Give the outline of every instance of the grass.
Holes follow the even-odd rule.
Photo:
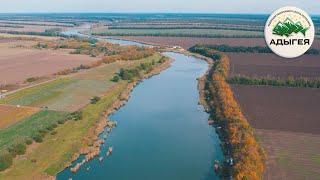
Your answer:
[[[171,36],[192,37],[203,37],[228,36],[232,37],[237,36],[263,36],[263,32],[234,30],[209,29],[100,29],[92,32],[95,34],[100,35],[126,36]]]
[[[69,121],[62,126],[59,126],[55,131],[58,133],[55,135],[48,135],[44,138],[44,142],[40,144],[30,152],[25,155],[25,158],[15,159],[13,163],[13,167],[4,173],[0,174],[0,179],[19,179],[29,177],[39,177],[39,175],[44,174],[55,175],[60,171],[64,169],[66,163],[70,162],[72,158],[72,155],[79,151],[79,150],[83,145],[82,138],[86,136],[88,131],[99,118],[102,112],[114,102],[123,91],[126,87],[127,83],[125,82],[121,82],[104,96],[101,99],[97,104],[91,104],[86,107],[82,110],[83,114],[83,119],[79,121]],[[36,160],[36,163],[34,163],[30,160]]]
[[[117,83],[111,82],[112,76],[121,68],[125,68],[134,66],[144,62],[149,62],[153,60],[158,60],[162,57],[158,53],[157,55],[141,60],[126,62],[118,62],[105,65],[75,74],[66,78],[62,78],[39,86],[23,90],[9,96],[2,101],[11,103],[24,102],[33,102],[30,104],[39,104],[44,103],[57,106],[66,107],[66,104],[77,105],[80,97],[85,97],[86,102],[85,107],[81,108],[82,114],[82,120],[76,121],[69,120],[63,125],[58,126],[55,130],[55,134],[48,133],[43,139],[42,143],[32,145],[31,149],[21,158],[14,159],[12,167],[5,172],[0,174],[0,179],[20,179],[24,178],[45,179],[47,173],[53,176],[65,168],[66,164],[72,160],[72,156],[78,152],[86,143],[82,140],[87,136],[89,129],[91,129],[100,117],[103,112],[115,101],[127,86],[127,81],[121,81]],[[5,140],[9,138],[13,139],[16,137],[13,131],[23,132],[21,136],[27,136],[33,133],[32,127],[43,126],[48,120],[52,121],[60,118],[49,117],[44,115],[40,116],[39,113],[60,113],[58,112],[49,110],[47,111],[42,111],[21,122],[10,127],[11,131],[0,134]],[[102,85],[100,99],[96,104],[90,104],[89,101],[93,94],[97,96],[97,87]],[[38,101],[33,97],[37,96],[41,101]],[[38,116],[42,117],[41,123]]]
[[[37,86],[22,90],[16,93],[12,94],[1,100],[0,99],[0,103],[16,105],[33,106],[41,105],[42,103],[47,101],[56,97],[60,94],[59,89],[60,89],[73,82],[73,80],[68,78],[61,78],[51,82],[43,84]]]
[[[320,165],[320,154],[316,155],[315,155],[311,157],[312,162],[313,162]]]
[[[39,109],[38,108],[28,107],[19,107],[7,105],[0,105],[0,118],[1,116],[0,123],[0,129],[5,128],[20,121],[21,120],[39,111]]]
[[[40,129],[44,129],[49,126],[53,124],[57,124],[57,120],[58,121],[62,119],[66,119],[67,113],[63,112],[59,112],[46,110],[44,110],[24,119],[18,123],[15,124],[7,128],[0,131],[0,150],[1,150],[10,145],[16,142],[19,142],[24,140],[27,138],[32,138],[33,135],[39,132]]]
[[[34,87],[22,90],[8,96],[4,99],[0,100],[0,103],[6,104],[19,105],[40,107],[45,106],[52,110],[61,111],[66,111],[70,112],[75,111],[83,107],[88,104],[93,96],[99,96],[103,94],[108,88],[115,84],[111,80],[115,73],[119,71],[122,68],[127,68],[131,66],[137,65],[143,62],[150,62],[153,60],[157,60],[161,58],[160,54],[156,54],[156,55],[140,60],[121,62],[117,62],[109,64],[105,64],[96,68],[91,69],[66,77],[62,78]]]

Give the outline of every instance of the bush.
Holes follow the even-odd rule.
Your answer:
[[[57,131],[53,131],[49,134],[54,135],[58,134],[57,133]]]
[[[66,120],[58,120],[58,124],[64,124]]]
[[[37,132],[39,132],[39,135],[43,136],[41,137],[45,136],[46,133],[47,135],[48,130],[46,129],[41,129]]]
[[[33,136],[33,140],[37,142],[38,143],[44,142],[43,141],[43,137],[39,134],[37,134]]]
[[[8,152],[1,152],[0,155],[0,171],[3,171],[11,166],[13,162],[13,158],[11,154]]]
[[[80,111],[76,111],[72,113],[71,113],[68,119],[72,120],[77,121],[82,119],[82,112]]]
[[[54,128],[57,128],[59,126],[56,124],[52,124],[53,129]]]
[[[48,131],[52,131],[54,128],[53,129],[52,125],[50,125],[46,128]]]
[[[33,140],[28,138],[25,142],[27,145],[31,145],[33,141],[31,141]]]
[[[25,154],[26,150],[26,145],[23,143],[18,143],[16,144],[15,144],[8,148],[9,151],[12,156],[18,155],[22,155]]]
[[[110,80],[114,82],[119,82],[120,78],[118,75],[116,75]]]
[[[40,77],[29,77],[31,78],[27,78],[26,81],[27,82],[29,83],[37,81],[39,78]]]
[[[99,101],[100,101],[101,98],[96,96],[92,98],[91,99],[91,104],[95,104]]]

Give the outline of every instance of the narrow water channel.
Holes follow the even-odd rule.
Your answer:
[[[217,135],[212,127],[208,125],[208,114],[203,111],[203,107],[198,104],[199,97],[196,78],[204,74],[207,69],[207,65],[205,61],[190,57],[177,53],[164,53],[175,60],[171,67],[160,74],[142,82],[133,90],[132,95],[127,104],[109,118],[118,122],[118,125],[109,136],[106,142],[102,147],[102,154],[104,155],[109,147],[113,146],[113,153],[109,158],[105,159],[101,162],[97,158],[86,164],[75,174],[71,173],[70,169],[66,169],[62,172],[58,174],[57,179],[61,180],[70,178],[75,179],[97,179],[124,180],[129,179],[176,180],[181,179],[185,180],[212,179],[218,179],[213,170],[213,163],[215,159],[222,160],[222,153],[219,144],[220,142]]]

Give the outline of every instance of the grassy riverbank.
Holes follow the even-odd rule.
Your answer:
[[[230,160],[231,157],[234,161],[232,165],[226,162],[222,165],[221,171],[221,176],[226,177],[232,176],[235,179],[261,179],[264,168],[264,164],[265,156],[264,152],[256,140],[254,134],[253,130],[242,113],[240,107],[237,103],[229,86],[226,81],[229,71],[229,61],[227,56],[212,49],[198,49],[199,47],[190,49],[192,52],[199,53],[211,58],[215,59],[215,61],[205,80],[205,96],[211,117],[214,122],[220,137],[223,142],[222,146],[227,160]]]
[[[54,94],[51,90],[45,94],[44,90],[48,89],[48,86],[55,86],[54,91],[64,92],[67,90],[71,93],[78,93],[79,83],[74,84],[72,80],[98,80],[102,79],[99,83],[107,83],[103,95],[100,94],[97,102],[87,105],[80,110],[82,114],[81,120],[75,121],[70,120],[61,125],[56,126],[53,133],[49,133],[43,137],[42,143],[34,143],[27,147],[26,153],[13,159],[13,165],[8,169],[0,173],[0,179],[21,179],[26,177],[36,179],[48,179],[53,178],[60,171],[70,164],[77,156],[82,149],[92,145],[96,138],[98,125],[102,119],[105,121],[106,112],[114,108],[114,103],[123,100],[123,92],[128,90],[128,85],[133,84],[126,80],[121,80],[117,82],[112,82],[111,79],[121,68],[127,68],[141,66],[146,63],[152,63],[154,72],[148,68],[148,72],[142,70],[138,79],[147,77],[145,74],[158,73],[162,66],[169,61],[163,59],[160,54],[156,54],[147,58],[130,62],[116,62],[91,69],[87,72],[80,73],[69,77],[65,80],[61,79],[28,89],[23,90],[11,95],[2,101],[9,102],[25,99],[32,101],[43,98],[47,99],[47,95]],[[60,95],[54,95],[49,102],[60,99]],[[34,97],[34,91],[38,91],[43,92],[40,96]],[[23,120],[22,123],[30,123],[30,121]],[[88,86],[79,86],[84,89]],[[71,83],[65,85],[66,81]],[[63,86],[59,87],[62,82]],[[62,102],[57,100],[57,103]],[[21,123],[19,127],[23,125]]]

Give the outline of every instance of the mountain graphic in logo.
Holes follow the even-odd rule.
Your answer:
[[[306,35],[306,31],[310,28],[304,28],[300,22],[294,23],[291,19],[287,18],[284,22],[278,22],[278,23],[273,29],[273,34],[281,36],[285,36],[287,37],[291,36],[292,33],[297,33],[295,34],[301,33],[305,36]]]

